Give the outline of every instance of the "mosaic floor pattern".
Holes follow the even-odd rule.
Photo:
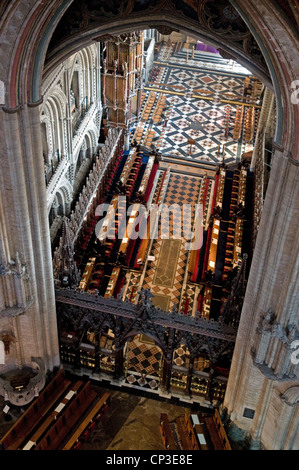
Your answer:
[[[181,367],[187,368],[189,367],[190,359],[190,354],[186,347],[183,345],[181,345],[178,349],[174,351],[173,360],[173,362],[176,366]]]
[[[172,239],[168,240],[162,240],[162,243],[159,258],[157,264],[156,271],[153,283],[165,287],[172,287],[174,281],[176,269],[176,265],[180,251],[181,245],[181,240],[175,240]]]
[[[163,310],[168,311],[170,302],[170,296],[158,294],[155,294],[152,300],[153,305],[162,309]]]
[[[173,268],[169,267],[169,274],[172,269],[172,285],[162,285],[163,279],[159,279],[160,285],[157,281],[157,272],[159,260],[166,265],[167,254],[163,249],[165,240],[158,237],[153,243],[150,254],[155,259],[145,273],[142,287],[151,289],[152,293],[155,295],[170,297],[169,310],[171,310],[175,303],[178,307],[180,302],[184,283],[186,266],[188,254],[183,240],[177,240],[183,235],[182,224],[182,218],[179,223],[172,219],[170,212],[170,219],[169,233],[170,237],[181,243],[176,257],[177,261],[173,264]],[[201,182],[201,178],[191,178],[188,176],[171,173],[166,191],[164,202],[167,205],[178,204],[181,208],[183,204],[190,204],[193,211],[199,196]]]
[[[127,368],[126,381],[130,384],[152,389],[152,390],[157,388],[159,384],[159,373],[162,357],[162,352],[152,341],[148,340],[142,336],[137,336],[131,341],[127,343],[126,360]]]
[[[156,124],[151,113],[144,125],[144,132],[150,129],[151,137],[150,141],[145,140],[145,145],[155,145],[162,154],[177,157],[215,164],[223,160],[223,150],[226,163],[240,160],[242,153],[252,150],[254,141],[245,143],[243,137],[238,140],[233,139],[234,124],[239,101],[242,97],[244,85],[244,74],[240,74],[221,70],[221,64],[227,68],[227,61],[217,56],[217,64],[211,63],[211,69],[207,68],[209,63],[198,60],[184,63],[182,52],[174,53],[174,47],[170,44],[165,44],[161,48],[145,89],[146,95],[143,103],[145,107],[149,93],[156,92],[156,100],[161,94],[166,95],[166,105],[162,123]],[[255,121],[257,124],[259,109],[255,108]],[[220,71],[215,70],[217,66]]]

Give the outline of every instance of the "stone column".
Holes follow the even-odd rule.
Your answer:
[[[129,150],[130,146],[130,131],[131,130],[127,129],[126,128],[125,135],[124,150],[127,151]]]
[[[299,167],[282,148],[276,146],[272,161],[271,176],[266,196],[249,277],[230,373],[224,404],[235,427],[240,430],[240,434],[248,434],[254,443],[260,442],[267,448],[280,449],[283,443],[278,444],[273,438],[273,413],[271,409],[274,393],[283,393],[287,384],[298,383],[298,371],[291,365],[291,341],[294,332],[298,336],[298,322],[299,300],[298,290],[299,274],[299,239],[298,235],[299,217]],[[279,417],[279,408],[284,404],[281,400],[275,407]],[[298,436],[299,430],[295,430]]]
[[[49,225],[44,178],[44,168],[40,127],[40,107],[37,103],[33,105],[26,104],[14,109],[9,109],[4,106],[0,107],[1,143],[0,191],[1,223],[5,225],[5,232],[2,232],[3,240],[3,256],[6,264],[18,254],[21,268],[26,271],[32,297],[32,303],[23,306],[21,311],[10,309],[17,307],[15,298],[17,294],[12,287],[6,294],[6,307],[0,313],[0,331],[3,324],[10,326],[16,338],[19,360],[23,364],[31,364],[31,356],[40,357],[44,362],[47,370],[51,370],[60,364],[55,306]],[[12,357],[11,362],[17,362],[17,357]],[[14,325],[10,317],[14,316]]]
[[[64,79],[65,93],[67,98],[66,115],[66,141],[67,139],[66,145],[67,149],[68,157],[71,162],[73,162],[72,153],[72,143],[73,131],[72,126],[71,111],[70,106],[71,102],[70,91],[71,93],[70,73],[71,71],[69,67],[69,63],[67,61],[66,64],[64,75]]]

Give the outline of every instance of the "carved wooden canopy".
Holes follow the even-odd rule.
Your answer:
[[[151,298],[153,294],[147,289],[140,291],[138,304],[132,304],[131,302],[113,298],[104,298],[96,294],[92,294],[69,288],[57,288],[55,293],[56,299],[58,322],[61,330],[74,331],[78,341],[86,329],[99,333],[106,327],[112,329],[115,335],[115,343],[117,348],[122,348],[128,338],[138,333],[142,333],[154,338],[165,354],[177,347],[182,341],[194,356],[202,349],[206,350],[211,361],[215,364],[220,356],[228,352],[232,353],[237,331],[234,326],[225,324],[221,318],[217,321],[187,316],[174,310],[170,313],[152,305]]]

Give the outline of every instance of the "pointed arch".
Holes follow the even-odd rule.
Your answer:
[[[48,97],[41,110],[41,123],[45,125],[48,145],[46,162],[48,163],[56,157],[58,157],[57,151],[61,157],[67,153],[67,144],[65,124],[67,102],[67,98],[62,89],[58,86],[56,86]]]

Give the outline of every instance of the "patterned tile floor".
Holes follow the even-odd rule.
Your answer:
[[[176,366],[188,368],[189,367],[190,359],[190,354],[186,347],[183,345],[182,344],[179,348],[174,351],[173,362]]]
[[[189,301],[188,313],[192,315],[196,310],[194,303],[196,292],[195,286],[186,282],[185,275],[189,251],[186,249],[185,240],[178,240],[184,233],[182,227],[182,219],[177,224],[173,219],[172,213],[170,211],[169,224],[163,231],[163,225],[159,224],[158,233],[158,237],[154,239],[147,254],[154,257],[154,261],[149,262],[144,266],[143,271],[139,271],[133,270],[128,273],[127,278],[126,290],[124,292],[124,298],[134,303],[138,298],[138,291],[142,288],[149,288],[156,295],[153,299],[153,304],[165,310],[171,310],[176,303],[176,307],[182,306],[183,296],[187,294]],[[201,189],[203,174],[197,177],[169,172],[169,179],[165,188],[165,195],[159,199],[169,207],[173,204],[177,204],[180,208],[184,204],[189,203],[192,211],[192,221],[194,214],[194,208],[198,200]],[[164,172],[162,170],[157,179],[157,183],[152,200],[156,202]],[[165,236],[169,229],[169,234],[170,240],[161,238],[162,232]],[[212,194],[211,189],[212,180],[210,179],[208,197]],[[167,250],[167,243],[171,246],[171,250]],[[207,211],[204,211],[204,217],[207,218]],[[166,259],[168,255],[170,256],[167,264]],[[170,244],[177,244],[177,247]]]
[[[127,344],[125,356],[126,370],[126,382],[131,385],[137,386],[148,389],[154,390],[158,388],[160,378],[159,376],[162,358],[162,351],[148,338],[141,335],[137,335],[130,341]]]
[[[138,298],[138,291],[141,289],[143,280],[142,276],[142,272],[131,271],[128,275],[126,291],[124,293],[124,298],[134,303]],[[152,203],[157,204],[163,200],[164,196],[164,192],[166,188],[166,181],[164,184],[165,178],[166,180],[167,171],[162,171],[158,170],[156,183],[153,190]]]
[[[161,357],[161,352],[156,346],[138,342],[136,339],[129,343],[129,349],[127,355],[127,359],[129,363],[129,368],[133,368],[137,372],[144,374],[156,375],[158,373]]]
[[[148,288],[154,293],[153,304],[165,310],[171,310],[176,303],[177,308],[182,302],[182,298],[185,293],[189,299],[189,314],[196,312],[196,300],[197,286],[186,282],[185,274],[188,257],[188,252],[185,248],[184,240],[172,239],[182,235],[182,220],[177,224],[170,213],[169,235],[171,240],[160,238],[165,232],[161,223],[159,225],[158,238],[154,240],[148,254],[155,258],[150,264],[146,264],[143,272],[132,270],[128,274],[126,291],[123,296],[132,302],[137,301],[140,288]],[[154,344],[147,340],[142,341],[142,335],[137,335],[132,341],[128,342],[125,357],[126,379],[126,385],[154,391],[158,391],[160,382],[159,374],[163,352]],[[192,221],[194,214],[194,208],[199,199],[202,186],[203,174],[196,177],[177,173],[167,170],[170,172],[162,171],[158,174],[152,200],[154,202],[158,201],[165,203],[168,207],[174,204],[182,205],[189,203],[192,208]],[[173,363],[180,367],[188,367],[188,352],[183,344],[174,352]],[[162,185],[165,174],[169,175],[167,182]],[[171,246],[171,242],[178,243],[176,250]],[[166,264],[167,253],[173,256]],[[161,187],[165,188],[161,197]]]
[[[173,53],[173,45],[166,44],[161,47],[158,57],[146,88],[148,97],[149,90],[155,90],[158,97],[162,91],[166,96],[166,107],[162,124],[156,125],[150,118],[145,125],[145,130],[150,126],[151,130],[155,132],[154,142],[163,155],[175,156],[202,162],[207,162],[215,164],[222,160],[223,145],[225,145],[225,159],[226,163],[238,161],[242,153],[253,149],[253,142],[244,144],[242,137],[239,141],[233,140],[233,130],[237,105],[232,103],[228,104],[219,100],[224,99],[235,101],[239,100],[243,93],[244,81],[244,75],[226,71],[222,69],[228,62],[217,57],[219,71],[213,66],[210,70],[205,63],[205,68],[197,68],[201,61],[191,61],[184,63],[181,52]],[[226,116],[229,108],[230,115],[228,132],[225,136],[226,122]],[[195,139],[195,145],[190,149],[189,139]],[[257,108],[255,112],[257,122],[259,110]]]
[[[143,284],[142,288],[149,288],[155,294],[168,297],[170,299],[169,306],[169,310],[173,309],[174,304],[179,305],[182,293],[185,275],[186,264],[188,257],[188,252],[185,246],[184,240],[172,240],[175,242],[181,241],[176,258],[176,263],[173,264],[172,283],[167,285],[157,278],[156,274],[159,267],[159,260],[161,256],[162,262],[165,254],[162,250],[164,245],[162,237],[158,237],[153,243],[150,255],[155,258],[150,267],[145,273]],[[168,207],[176,203],[180,208],[184,204],[190,204],[193,214],[195,205],[198,200],[201,182],[201,178],[191,177],[174,173],[170,173],[170,176],[165,196],[164,202]],[[172,214],[170,212],[170,221],[169,234],[173,239],[178,238],[183,234],[182,225],[173,220]]]
[[[152,119],[153,114],[139,126],[143,129],[141,144],[145,135],[149,135],[149,130],[154,130],[156,136],[152,141],[163,155],[184,158],[175,162],[161,162],[163,167],[158,173],[152,203],[165,203],[168,207],[173,204],[191,204],[194,216],[194,207],[198,200],[203,187],[204,170],[200,171],[189,166],[184,169],[187,161],[217,163],[222,160],[222,156],[217,156],[219,147],[225,144],[225,162],[238,160],[242,152],[251,149],[251,145],[245,146],[242,141],[238,142],[232,138],[233,127],[230,127],[228,137],[224,135],[226,104],[220,102],[220,98],[238,99],[243,92],[244,76],[223,71],[209,70],[206,65],[198,68],[183,63],[181,51],[174,52],[173,44],[166,44],[161,47],[158,59],[155,65],[152,81],[144,92],[144,98],[141,113],[146,104],[150,89],[156,92],[156,103],[162,89],[167,96],[168,115],[165,107],[162,124],[156,125]],[[199,287],[189,282],[186,276],[188,255],[182,235],[182,224],[176,222],[170,213],[169,235],[175,240],[163,239],[164,230],[163,225],[159,222],[159,236],[153,241],[147,254],[154,257],[154,261],[146,264],[143,271],[132,271],[128,273],[124,297],[132,302],[137,302],[139,288],[149,288],[155,296],[152,303],[169,311],[175,306],[183,309],[185,297],[189,299],[188,314],[195,314]],[[159,371],[162,351],[155,345],[140,341],[140,337],[135,337],[127,346],[126,358],[127,370],[126,381],[128,385],[157,390],[159,386]],[[178,367],[188,367],[188,352],[182,344],[174,353],[173,362]],[[205,209],[204,218],[208,220],[208,206],[213,190],[213,176],[212,169],[206,173],[210,178],[207,197],[208,202]],[[188,142],[190,138],[196,141],[191,156]],[[231,119],[233,123],[236,106],[230,105]],[[194,171],[198,177],[192,175],[189,171]],[[176,56],[181,59],[175,62]],[[161,191],[164,176],[163,190]]]

